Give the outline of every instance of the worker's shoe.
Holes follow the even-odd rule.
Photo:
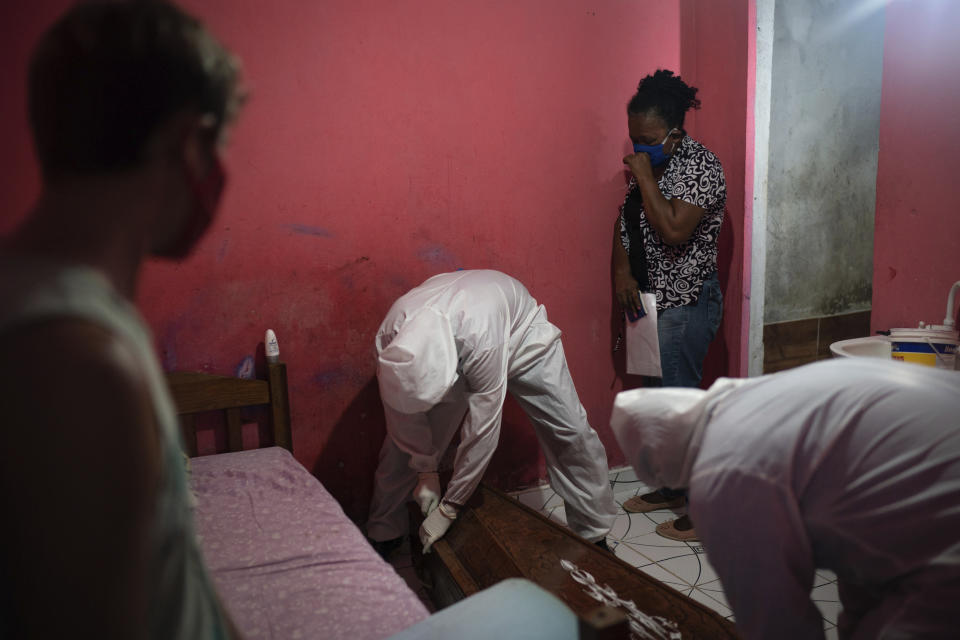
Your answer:
[[[656,533],[661,536],[673,540],[683,542],[693,542],[700,541],[687,515],[677,519],[664,522],[656,526]]]
[[[673,509],[683,507],[686,503],[686,496],[681,496],[667,500],[662,498],[659,493],[656,492],[640,496],[636,496],[626,501],[622,505],[625,511],[633,513],[644,513],[664,509]]]
[[[383,541],[376,541],[368,538],[368,541],[374,549],[384,560],[389,562],[390,557],[394,551],[398,549],[403,544],[403,536],[392,539]]]
[[[605,551],[612,552],[607,543],[606,538],[602,538],[594,542],[593,544],[601,549]]]

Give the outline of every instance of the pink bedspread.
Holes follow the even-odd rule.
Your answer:
[[[196,523],[204,554],[224,603],[246,639],[342,638],[361,639],[385,638],[429,616],[424,606],[397,573],[375,553],[325,488],[283,448],[267,448],[191,459],[192,485],[197,496]]]

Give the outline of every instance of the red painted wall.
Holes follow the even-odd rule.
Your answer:
[[[745,334],[742,330],[748,323],[749,300],[744,288],[744,273],[749,275],[750,237],[744,233],[750,214],[745,205],[752,202],[753,174],[745,175],[748,147],[752,167],[753,146],[752,137],[748,137],[748,98],[752,109],[753,88],[748,66],[753,64],[748,45],[753,34],[750,25],[750,0],[681,0],[681,66],[684,80],[699,89],[698,96],[702,103],[701,109],[688,114],[686,125],[689,133],[717,155],[723,165],[727,187],[727,206],[719,243],[719,274],[724,297],[724,316],[718,335],[712,344],[704,368],[703,388],[709,386],[717,377],[745,375]],[[745,198],[748,185],[751,199]]]
[[[893,2],[887,6],[880,123],[871,330],[916,326],[919,321],[938,324],[943,321],[949,287],[960,278],[960,181],[956,176],[957,152],[960,147],[960,39],[956,38],[960,23],[960,3],[949,0]]]
[[[693,68],[705,105],[690,129],[723,159],[729,185],[732,255],[725,279],[729,301],[740,297],[737,251],[742,244],[743,125],[745,42],[727,49],[740,35],[697,32],[697,47],[680,49],[687,36],[677,3],[497,2],[493,3],[313,1],[195,0],[187,3],[243,59],[252,96],[235,130],[228,156],[229,184],[220,219],[192,258],[180,264],[148,264],[138,300],[154,332],[164,367],[234,374],[248,366],[266,327],[275,329],[289,370],[296,456],[329,487],[352,517],[363,517],[384,430],[374,377],[371,339],[393,299],[434,273],[461,268],[497,268],[518,277],[548,309],[551,320],[563,330],[568,361],[582,401],[615,466],[624,462],[607,425],[613,396],[619,389],[611,359],[613,313],[609,271],[611,228],[625,186],[621,157],[628,149],[624,106],[641,76],[657,68]],[[0,132],[7,143],[2,165],[4,203],[0,231],[10,230],[36,197],[38,184],[25,123],[22,87],[28,53],[38,34],[68,3],[62,0],[42,0],[27,5],[6,2],[1,16],[7,36],[0,44],[7,71],[0,79]],[[503,487],[531,484],[544,476],[542,456],[523,414],[511,401],[490,477]],[[723,345],[711,371],[736,360],[739,314],[728,301]],[[705,18],[739,30],[747,4],[732,1],[733,16],[707,8]]]

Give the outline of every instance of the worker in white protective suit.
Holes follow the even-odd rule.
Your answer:
[[[711,562],[715,567],[744,638],[824,638],[822,616],[810,598],[816,568],[835,571],[843,610],[838,621],[840,638],[956,638],[960,632],[960,373],[889,361],[859,359],[826,361],[750,380],[719,379],[708,391],[690,389],[634,390],[618,394],[611,422],[620,445],[640,479],[654,486],[688,487],[691,514]]]
[[[494,270],[461,271],[434,276],[395,301],[377,334],[378,380],[386,418],[387,436],[381,450],[367,532],[374,543],[399,540],[408,528],[405,503],[413,496],[426,517],[419,533],[425,552],[445,533],[480,482],[498,443],[503,405],[508,391],[515,397],[532,422],[545,457],[550,484],[564,501],[568,527],[586,539],[603,545],[616,515],[605,451],[595,431],[589,425],[566,364],[559,330],[548,321],[546,312],[518,280]],[[446,493],[441,496],[437,462],[460,429],[460,440]]]

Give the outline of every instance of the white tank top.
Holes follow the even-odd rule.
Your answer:
[[[55,265],[21,257],[0,256],[0,341],[15,340],[15,333],[24,327],[55,318],[74,317],[101,326],[126,342],[133,351],[146,374],[159,432],[162,459],[160,484],[152,527],[151,555],[147,579],[149,636],[158,639],[226,638],[225,627],[210,578],[204,566],[194,531],[185,464],[176,412],[163,375],[155,356],[150,333],[135,307],[118,294],[99,271],[85,267]],[[0,611],[0,619],[10,614]]]

